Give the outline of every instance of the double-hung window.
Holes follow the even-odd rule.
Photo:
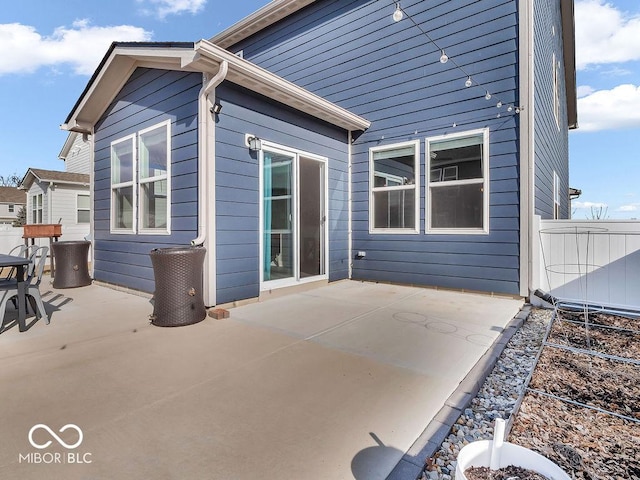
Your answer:
[[[36,194],[31,197],[31,223],[36,224],[43,224],[43,194]]]
[[[558,130],[560,130],[560,66],[560,62],[556,58],[555,51],[552,56],[552,77],[553,99],[553,112],[555,120]]]
[[[136,157],[135,134],[116,141],[111,144],[111,228],[113,232],[128,233],[136,233],[135,201],[136,197],[135,179],[136,175]]]
[[[413,141],[382,147],[373,147],[370,151],[370,231],[374,233],[419,233],[419,141]]]
[[[488,209],[489,205],[488,184],[488,137],[488,128],[456,134],[427,138],[426,180],[427,188],[427,233],[488,233]]]
[[[111,231],[115,233],[146,233],[153,234],[170,233],[170,121],[162,123],[115,141],[111,145]]]
[[[139,133],[139,146],[138,150],[139,162],[139,194],[140,204],[139,208],[140,226],[141,231],[167,230],[169,218],[168,188],[169,152],[169,123],[147,129]]]
[[[559,177],[555,171],[553,171],[553,219],[560,219],[560,181]]]
[[[90,223],[90,196],[86,194],[77,194],[77,223],[81,224]]]

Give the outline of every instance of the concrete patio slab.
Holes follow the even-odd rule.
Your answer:
[[[0,477],[25,479],[202,478],[229,479],[386,479],[500,329],[516,314],[522,302],[509,299],[357,282],[340,282],[305,292],[231,309],[231,319],[210,320],[186,327],[162,328],[149,325],[148,317],[152,310],[149,299],[95,285],[69,290],[53,290],[46,281],[45,303],[52,314],[50,326],[38,321],[21,334],[15,326],[0,333],[0,397],[3,407],[0,411]],[[83,434],[81,445],[66,449],[80,438],[74,427],[61,431],[66,424],[78,425]],[[437,314],[437,321],[457,330],[451,332],[427,322]],[[52,441],[45,449],[35,447]],[[441,305],[449,303],[452,313]]]

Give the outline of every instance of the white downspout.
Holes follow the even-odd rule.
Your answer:
[[[215,140],[215,130],[211,125],[211,118],[209,96],[212,91],[225,79],[228,72],[228,61],[222,61],[218,72],[201,88],[198,98],[198,136],[199,140],[198,151],[198,236],[191,241],[191,245],[205,245],[207,249],[207,255],[204,266],[204,297],[205,305],[210,306],[215,305],[216,278],[215,265]]]
[[[89,239],[91,242],[91,247],[90,251],[91,259],[90,274],[93,279],[95,271],[95,218],[93,202],[95,198],[95,188],[94,183],[95,173],[95,131],[92,126],[91,132],[87,134],[83,134],[83,142],[85,141],[89,143],[89,155],[90,169],[89,173],[90,177],[89,183],[90,205]]]
[[[533,261],[537,256],[534,250],[537,246],[536,238],[538,233],[535,227],[534,219],[535,209],[535,114],[534,49],[533,0],[520,0],[520,12],[519,16],[520,34],[519,56],[520,68],[520,89],[521,105],[527,107],[520,113],[520,165],[521,169],[520,178],[520,225],[521,229],[520,240],[520,296],[529,297],[534,281],[534,270],[540,267]]]
[[[228,61],[223,61],[220,66],[219,70],[214,77],[209,80],[200,90],[198,100],[198,135],[199,139],[198,164],[198,177],[199,187],[198,210],[198,236],[190,242],[193,245],[202,245],[206,237],[206,231],[208,190],[207,179],[208,168],[207,155],[209,150],[208,139],[208,121],[210,117],[207,103],[209,94],[216,87],[225,79],[228,71]],[[215,166],[215,158],[211,159]]]
[[[351,280],[353,275],[353,248],[352,215],[353,217],[352,208],[352,139],[353,139],[351,130],[349,130],[348,135],[348,208],[348,279]]]

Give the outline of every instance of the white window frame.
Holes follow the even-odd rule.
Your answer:
[[[411,141],[373,147],[369,149],[369,234],[419,234],[420,229],[420,142],[420,140]],[[398,190],[414,191],[414,215],[415,223],[413,228],[375,228],[375,206],[374,193],[385,191],[397,191]],[[375,179],[374,154],[376,152],[404,148],[410,146],[414,146],[414,184],[379,187],[375,187]],[[393,174],[389,176],[390,179],[395,180]]]
[[[110,192],[110,232],[116,234],[132,234],[136,233],[137,227],[137,201],[136,176],[137,168],[136,161],[137,157],[136,144],[136,133],[111,141],[110,152],[110,179],[111,183]],[[126,142],[131,142],[132,154],[132,177],[130,181],[114,183],[113,179],[114,159],[114,146]],[[132,187],[132,224],[131,228],[122,228],[116,226],[116,208],[115,210],[116,198],[114,193],[118,188]]]
[[[560,209],[561,205],[560,198],[560,180],[555,170],[553,172],[553,219],[560,219]]]
[[[31,224],[43,224],[43,209],[44,197],[42,193],[38,193],[31,196],[31,211],[30,209],[31,217]],[[37,199],[40,199],[39,206]]]
[[[453,234],[457,235],[466,234],[485,235],[489,234],[489,132],[489,128],[482,128],[458,133],[435,136],[426,138],[425,149],[426,164],[425,167],[425,197],[426,201],[425,210],[425,232],[429,234]],[[431,192],[432,188],[436,188],[450,186],[465,185],[482,184],[483,188],[483,226],[480,228],[431,228],[431,221],[432,213],[431,210]],[[476,136],[482,135],[482,167],[483,179],[451,180],[443,180],[436,182],[431,182],[430,177],[431,151],[431,144],[439,141]],[[458,173],[456,168],[456,177]]]
[[[138,184],[137,188],[139,192],[137,196],[139,205],[137,209],[138,215],[138,224],[140,227],[138,233],[143,234],[169,234],[171,230],[171,124],[170,119],[142,130],[138,132],[137,153],[141,152],[142,136],[146,133],[161,128],[166,128],[166,138],[167,152],[166,173],[146,178],[142,178],[142,172],[140,166],[140,159],[138,159],[138,174],[137,178]],[[166,227],[158,228],[143,228],[143,213],[140,207],[142,196],[142,189],[145,184],[158,182],[166,180],[167,189],[166,196],[167,207],[166,216]]]
[[[77,193],[76,196],[76,224],[83,225],[91,223],[89,218],[86,222],[79,222],[78,219],[78,215],[80,211],[86,211],[90,213],[91,209],[90,200],[90,194],[86,193]],[[81,208],[79,204],[79,198],[81,197],[87,197],[89,200],[89,207],[85,208]]]
[[[260,200],[259,219],[260,230],[259,241],[259,251],[260,291],[267,291],[278,288],[314,282],[320,280],[325,280],[329,278],[330,255],[329,232],[330,228],[329,215],[329,158],[284,145],[268,141],[262,141],[259,153],[259,196]],[[322,163],[324,167],[323,189],[324,227],[324,235],[323,239],[324,257],[323,274],[302,279],[299,275],[300,267],[300,261],[298,253],[294,255],[294,277],[264,281],[262,271],[264,263],[264,169],[264,152],[280,153],[291,156],[293,160],[292,169],[292,215],[294,219],[292,223],[293,247],[294,251],[299,252],[300,238],[299,224],[300,220],[300,211],[298,199],[299,193],[299,159],[302,157]],[[255,136],[246,134],[245,138]]]
[[[111,161],[110,220],[110,233],[115,234],[165,235],[170,235],[171,229],[171,120],[166,120],[111,142]],[[146,178],[142,178],[139,166],[140,139],[145,133],[160,128],[166,128],[167,162],[167,173]],[[166,227],[158,228],[141,228],[143,211],[141,213],[140,202],[141,190],[145,184],[165,180],[167,184],[167,216]],[[132,142],[132,166],[133,172],[132,181],[113,183],[113,173],[114,163],[113,150],[114,146],[124,142]],[[131,228],[119,228],[115,226],[115,189],[131,186],[132,190],[133,216]]]
[[[10,213],[14,213],[15,211],[15,205],[13,204],[9,204],[8,207],[8,212]]]
[[[552,69],[553,99],[553,112],[557,128],[560,130],[560,88],[559,79],[560,63],[556,60],[556,56],[555,51],[552,56]]]

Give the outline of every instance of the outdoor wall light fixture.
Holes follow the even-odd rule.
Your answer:
[[[216,114],[220,114],[220,113],[222,109],[222,105],[216,102],[210,109],[211,113]]]
[[[261,140],[257,137],[251,137],[248,139],[249,149],[253,151],[258,151],[262,149],[262,145]]]

